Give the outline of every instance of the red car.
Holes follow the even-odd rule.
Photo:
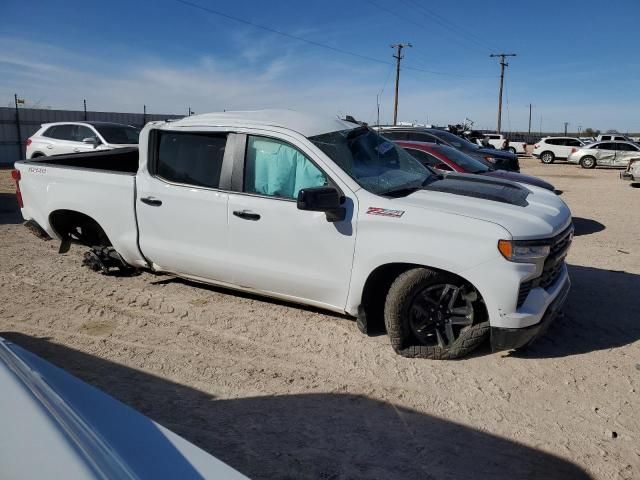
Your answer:
[[[395,143],[400,146],[423,164],[437,170],[485,175],[498,178],[532,185],[552,191],[556,191],[553,185],[539,178],[524,174],[502,170],[494,170],[491,166],[471,157],[460,151],[454,148],[444,145],[423,142],[405,141],[396,141]]]

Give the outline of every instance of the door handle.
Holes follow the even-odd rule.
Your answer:
[[[259,214],[252,212],[248,210],[243,210],[239,211],[233,211],[233,215],[243,219],[255,221],[259,220],[261,217]]]
[[[144,197],[140,198],[140,201],[151,206],[160,206],[162,205],[162,201],[153,197]]]
[[[77,153],[80,152],[80,149],[76,147],[76,148],[73,149],[73,151]]]
[[[46,148],[51,149],[55,148],[52,146],[54,145],[49,144]]]

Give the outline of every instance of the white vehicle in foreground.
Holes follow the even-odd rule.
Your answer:
[[[620,172],[620,178],[623,180],[629,181],[634,184],[636,183],[640,183],[640,154],[638,157],[630,160],[626,169],[622,172]]]
[[[87,264],[103,271],[115,266],[144,268],[318,307],[355,316],[362,332],[383,320],[393,347],[401,355],[434,358],[453,358],[464,355],[490,335],[494,349],[520,348],[542,333],[564,303],[570,284],[565,259],[573,234],[571,214],[566,204],[551,191],[507,181],[464,174],[438,175],[369,128],[334,119],[278,110],[197,115],[173,122],[152,122],[142,130],[139,148],[18,162],[14,172],[23,216],[32,230],[61,240],[61,252],[73,241],[93,248],[86,256]]]
[[[527,143],[525,142],[512,141],[507,139],[508,138],[501,134],[485,134],[484,137],[487,138],[490,145],[497,149],[504,149],[514,154],[526,154]],[[478,139],[477,143],[482,146],[482,139]],[[506,149],[504,148],[506,140],[508,140],[508,145]]]
[[[90,152],[96,150],[110,150],[116,148],[129,147],[133,145],[137,146],[140,130],[132,126],[108,122],[59,122],[42,124],[41,128],[26,141],[26,159],[33,159],[46,156],[75,153]]]
[[[14,480],[51,479],[97,480],[170,479],[200,480],[211,479],[248,480],[245,476],[171,431],[104,393],[31,353],[0,337],[0,452],[1,478]]]
[[[542,163],[549,164],[553,163],[556,160],[566,160],[575,148],[580,148],[586,144],[579,139],[572,137],[546,137],[543,138],[535,144],[532,154],[535,157],[540,159]]]

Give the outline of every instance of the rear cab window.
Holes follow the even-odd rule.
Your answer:
[[[227,139],[227,133],[180,132],[156,130],[155,157],[151,166],[151,174],[168,182],[192,186],[217,189],[220,185],[220,179]]]

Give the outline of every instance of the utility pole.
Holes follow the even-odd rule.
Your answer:
[[[411,43],[404,44],[400,43],[399,44],[391,45],[391,48],[397,49],[397,54],[392,56],[396,59],[396,70],[395,93],[394,108],[393,123],[394,127],[397,123],[398,96],[399,90],[400,61],[403,57],[401,53],[403,48],[412,47]]]
[[[580,136],[582,131],[582,127],[580,124],[578,127],[578,136]]]
[[[23,149],[20,120],[19,109],[18,104],[25,104],[24,98],[20,99],[18,98],[17,94],[14,94],[15,111],[15,115],[17,132],[17,138],[18,142],[17,143],[19,151],[19,159],[24,158]]]
[[[143,107],[143,126],[146,125],[146,104],[144,104]]]
[[[497,132],[501,134],[501,126],[502,104],[503,89],[504,75],[504,70],[509,64],[505,61],[506,57],[514,57],[518,54],[512,53],[501,53],[499,54],[491,54],[490,57],[500,57],[501,61],[500,60],[501,70],[500,79],[499,96],[498,111]]]
[[[529,136],[531,133],[531,127],[532,109],[532,105],[530,102],[529,107],[529,116],[528,131]]]
[[[567,129],[569,122],[564,122],[564,135],[567,136]]]
[[[83,99],[84,111],[84,121],[88,120],[87,119],[87,112],[86,99]]]

